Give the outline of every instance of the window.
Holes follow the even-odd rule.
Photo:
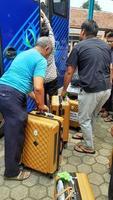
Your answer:
[[[53,0],[53,12],[58,15],[60,15],[64,17],[68,16],[67,15],[67,1],[65,0]]]

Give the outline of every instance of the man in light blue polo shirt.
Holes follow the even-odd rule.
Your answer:
[[[29,50],[23,52],[16,56],[8,70],[6,71],[0,79],[0,111],[4,117],[5,123],[4,127],[5,143],[5,170],[4,175],[6,179],[24,180],[30,176],[30,172],[20,171],[19,165],[22,151],[23,147],[24,135],[24,129],[25,123],[27,119],[27,112],[25,104],[26,100],[26,95],[34,90],[33,96],[35,99],[37,106],[38,104],[38,109],[42,111],[47,109],[44,103],[44,89],[43,87],[44,79],[47,67],[47,63],[46,59],[50,54],[52,50],[52,44],[48,36],[39,38],[35,47]]]

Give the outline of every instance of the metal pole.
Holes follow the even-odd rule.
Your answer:
[[[92,20],[93,19],[93,15],[94,7],[95,0],[89,0],[89,9],[88,16],[88,20]]]

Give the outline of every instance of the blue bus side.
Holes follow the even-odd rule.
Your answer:
[[[53,16],[52,21],[53,19],[53,29],[55,34],[56,46],[56,51],[55,56],[56,64],[58,72],[58,84],[59,88],[62,87],[63,83],[63,80],[66,67],[66,63],[68,52],[68,20],[66,19],[62,19],[59,17]]]
[[[64,75],[66,68],[66,62],[68,54],[68,48],[69,32],[69,18],[70,4],[70,0],[68,0],[67,3],[68,4],[67,7],[67,12],[66,10],[67,15],[66,17],[58,16],[54,14],[53,15],[51,20],[52,26],[54,32],[56,43],[56,51],[55,56],[56,64],[58,71],[58,84],[59,88],[62,87],[63,83]]]
[[[21,0],[17,1],[13,0],[7,1],[9,0],[5,0],[0,3],[0,21],[1,37],[2,41],[3,61],[3,72],[5,72],[9,67],[12,61],[12,59],[7,58],[5,53],[7,48],[12,47],[16,50],[17,54],[24,50],[27,50],[28,48],[32,48],[35,44],[40,32],[40,5],[39,3],[32,0]],[[35,106],[34,101],[29,98],[28,99],[28,104],[27,102],[28,107],[28,111],[32,110]]]
[[[3,61],[4,71],[6,71],[10,65],[10,64],[12,61],[11,59],[7,59],[5,56],[5,51],[8,47],[12,47],[16,49],[17,53],[18,53],[23,50],[25,50],[31,47],[35,44],[36,41],[35,41],[39,34],[39,25],[40,21],[39,10],[39,4],[34,1],[34,4],[32,0],[21,0],[17,1],[13,0],[7,1],[9,0],[5,0],[1,2],[0,9],[0,25],[2,41],[3,53]]]
[[[7,58],[5,53],[7,48],[12,47],[16,50],[17,54],[24,50],[26,50],[33,47],[35,44],[40,32],[40,6],[39,1],[27,0],[19,0],[19,2],[18,2],[14,0],[7,1],[9,0],[4,0],[0,5],[0,27],[2,43],[3,59],[3,72],[5,72],[9,67],[12,61],[12,59]],[[55,55],[56,63],[58,71],[58,78],[59,86],[60,88],[63,84],[63,79],[66,67],[66,62],[68,51],[68,44],[69,22],[69,6],[68,4],[67,11],[67,18],[66,18],[52,14],[51,23],[54,33],[56,41],[56,51]],[[29,98],[28,99],[28,111],[31,111],[35,106],[34,102]]]

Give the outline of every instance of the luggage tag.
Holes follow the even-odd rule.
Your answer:
[[[36,147],[38,144],[37,138],[38,134],[38,131],[36,130],[34,130],[33,134],[35,138],[35,141],[34,139],[33,143]]]

